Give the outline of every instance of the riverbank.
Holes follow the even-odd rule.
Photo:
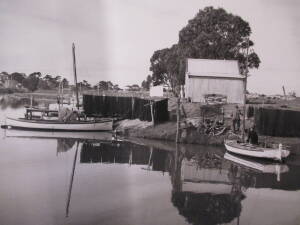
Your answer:
[[[154,126],[152,126],[150,122],[145,122],[137,120],[125,120],[118,123],[116,129],[121,136],[129,140],[143,139],[145,141],[163,141],[167,143],[173,143],[175,147],[176,133],[176,122],[167,122]],[[233,138],[229,127],[224,134],[215,136],[199,133],[199,130],[189,128],[191,129],[182,129],[180,133],[179,144],[191,144],[195,146],[215,146],[224,147],[224,140],[229,137]],[[300,155],[300,137],[279,137],[263,136],[259,135],[259,143],[281,143],[289,147],[293,155]]]
[[[180,143],[219,146],[223,146],[224,140],[229,137],[233,138],[237,138],[237,136],[232,135],[231,128],[232,124],[231,115],[235,107],[235,104],[228,104],[223,106],[223,116],[217,116],[214,108],[206,109],[204,114],[201,108],[202,104],[198,103],[183,102],[182,104],[187,118],[181,122],[179,140]],[[170,121],[152,126],[151,122],[144,122],[136,120],[135,121],[125,120],[118,123],[116,129],[120,134],[126,137],[143,138],[145,139],[160,140],[171,142],[175,142],[176,138],[176,131],[177,127],[176,120],[176,98],[170,98],[169,103]],[[281,144],[292,146],[293,151],[300,155],[300,137],[276,137],[259,135],[259,142],[262,143],[283,143]],[[215,119],[224,121],[223,127],[225,128],[224,132],[218,135],[215,135],[204,131],[202,126],[205,119]],[[293,109],[298,108],[300,102],[298,97],[295,101],[283,101],[281,100],[268,105],[271,107],[276,107],[278,108],[283,105],[287,106],[287,108]],[[246,127],[251,127],[254,123],[254,118],[252,117],[246,119]],[[261,106],[261,104],[253,104],[253,103],[246,106]]]
[[[179,138],[179,143],[192,144],[223,146],[224,141],[231,132],[231,114],[236,104],[231,104],[223,105],[223,116],[216,116],[219,112],[215,112],[216,108],[205,108],[205,115],[202,108],[203,104],[197,103],[184,102],[182,103],[185,115],[187,118],[182,120]],[[171,142],[175,142],[176,138],[176,131],[177,127],[176,120],[176,98],[169,98],[169,102],[168,106],[170,121],[158,124],[157,123],[154,127],[151,122],[148,122],[136,120],[123,120],[116,123],[115,128],[119,134],[125,137],[131,137],[156,140],[159,140]],[[16,93],[6,96],[11,96],[12,98],[27,99],[27,101],[19,101],[23,104],[24,103],[29,104],[28,99],[33,98],[34,104],[40,104],[55,103],[57,100],[57,91],[53,90],[47,91],[39,91],[32,93]],[[205,119],[215,119],[219,120],[223,120],[224,131],[218,134],[206,132],[202,125]],[[260,136],[260,142],[264,143],[265,142],[282,143],[286,145],[296,145],[300,143],[300,138],[276,137]],[[284,104],[291,108],[296,108],[299,104],[299,99],[296,101],[282,101],[271,105],[279,107]],[[253,119],[246,119],[246,127],[250,127],[253,123]],[[19,104],[12,100],[14,107]],[[71,93],[66,93],[66,99]]]
[[[176,122],[171,121],[152,126],[150,122],[144,122],[136,120],[132,121],[128,120],[125,120],[118,124],[116,128],[117,132],[123,136],[128,137],[133,137],[149,139],[166,141],[175,142],[176,138],[176,129],[177,125]],[[192,144],[211,145],[222,146],[225,138],[225,135],[220,135],[216,136],[208,135],[202,133],[194,127],[186,127],[180,130],[179,143]]]

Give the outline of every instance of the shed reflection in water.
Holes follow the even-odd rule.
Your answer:
[[[212,224],[229,223],[236,218],[238,224],[240,215],[242,211],[242,202],[246,197],[245,193],[248,188],[275,188],[292,190],[296,190],[300,189],[300,183],[293,181],[295,174],[283,174],[288,171],[287,165],[274,165],[267,162],[261,161],[259,166],[274,166],[279,167],[279,173],[283,173],[282,183],[278,182],[276,171],[268,171],[264,173],[256,168],[253,169],[253,162],[249,161],[250,167],[245,167],[230,160],[224,159],[221,152],[207,151],[194,152],[188,150],[181,146],[181,150],[169,151],[158,149],[152,146],[139,145],[128,142],[111,143],[83,142],[80,154],[80,163],[125,163],[129,165],[133,164],[146,166],[144,169],[155,171],[168,172],[171,178],[172,189],[171,202],[177,209],[180,215],[184,217],[191,224],[204,224],[208,225]],[[293,182],[295,185],[288,185]],[[243,162],[247,161],[247,157]]]
[[[194,224],[213,224],[228,223],[241,214],[241,202],[245,197],[241,189],[243,180],[251,178],[248,176],[239,177],[237,167],[223,168],[222,159],[220,156],[208,153],[208,152],[196,160],[194,158],[189,161],[179,152],[175,157],[173,161],[175,162],[172,166],[172,183],[173,187],[172,196],[172,202],[182,216],[186,218],[189,223]],[[228,172],[223,170],[228,169]]]
[[[224,148],[204,147],[192,145],[176,145],[171,143],[142,140],[136,144],[128,142],[111,142],[111,134],[99,133],[77,133],[37,132],[1,130],[2,134],[6,133],[9,138],[1,140],[0,175],[1,179],[0,192],[0,224],[10,225],[21,224],[65,224],[79,225],[90,224],[132,225],[141,224],[201,224],[205,225],[225,223],[233,224],[270,225],[276,224],[299,225],[300,183],[300,144],[293,150],[297,153],[288,158],[286,165],[273,165],[263,161],[252,161],[234,156],[224,156]],[[0,119],[4,120],[4,113],[22,114],[23,110],[13,110],[12,108],[19,105],[19,101],[10,106],[6,100],[0,100],[0,106],[7,111],[0,111]]]
[[[277,198],[278,193],[285,196],[288,190],[288,196],[296,196],[300,186],[300,180],[294,179],[300,175],[299,159],[291,157],[291,163],[278,165],[263,161],[254,161],[236,156],[224,155],[224,148],[219,148],[190,145],[182,145],[144,140],[135,143],[124,141],[111,141],[111,135],[102,134],[102,140],[95,139],[95,134],[63,134],[39,132],[13,132],[7,131],[8,136],[15,138],[19,135],[22,140],[28,139],[33,147],[36,139],[44,139],[57,141],[55,160],[49,156],[53,149],[38,151],[44,158],[51,161],[51,165],[58,161],[66,165],[66,159],[70,159],[68,163],[68,175],[65,190],[60,183],[49,182],[54,195],[67,196],[62,204],[62,198],[53,200],[55,206],[65,207],[64,216],[52,224],[150,224],[154,223],[171,224],[192,224],[196,225],[233,224],[295,224],[290,218],[296,219],[299,214],[293,213],[279,222],[275,213],[273,217],[261,217],[257,214],[257,221],[253,221],[258,211],[249,210],[249,206],[260,201],[252,196],[261,189],[264,193],[268,193],[268,197],[260,196],[263,204],[271,199],[273,205],[267,209],[271,212],[278,212],[275,206],[281,203]],[[52,221],[52,214],[43,212],[46,221]],[[51,167],[45,167],[49,177],[54,177]],[[57,181],[64,182],[60,172],[55,174]],[[8,214],[4,214],[7,224],[15,224],[9,219]],[[42,188],[38,190],[42,198],[45,193]],[[283,214],[289,211],[284,209],[280,209]],[[18,154],[31,154],[26,151]],[[5,206],[0,204],[0,209]],[[24,166],[21,161],[20,167]],[[23,190],[18,190],[21,194]],[[35,221],[31,217],[30,221]],[[30,197],[26,200],[31,201]],[[73,136],[77,138],[69,138]]]

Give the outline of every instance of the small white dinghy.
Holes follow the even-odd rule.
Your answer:
[[[271,159],[280,161],[285,158],[289,156],[290,152],[289,150],[283,149],[282,144],[279,144],[278,148],[266,148],[256,145],[245,143],[239,143],[235,140],[225,140],[224,144],[227,150],[228,151],[236,154],[253,157]]]

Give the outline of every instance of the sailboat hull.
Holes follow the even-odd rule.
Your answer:
[[[111,131],[113,128],[113,120],[111,119],[105,119],[97,121],[81,121],[67,122],[63,122],[56,120],[35,120],[19,119],[7,118],[6,122],[6,126],[9,128],[16,129],[29,130],[52,131]]]

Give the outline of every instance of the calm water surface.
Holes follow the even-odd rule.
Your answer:
[[[217,224],[274,225],[300,225],[300,155],[292,155],[285,165],[270,165],[264,161],[254,162],[228,155],[224,156],[225,150],[221,148],[204,147],[189,145],[182,145],[177,148],[172,144],[149,141],[134,143],[124,142],[112,143],[110,133],[92,134],[45,133],[43,132],[5,131],[1,129],[0,166],[0,225],[46,225],[83,224],[92,225],[96,224],[123,225],[164,224],[201,224],[206,225]],[[5,114],[22,115],[23,110],[6,107],[0,111],[1,125]],[[97,137],[102,140],[92,140]]]

